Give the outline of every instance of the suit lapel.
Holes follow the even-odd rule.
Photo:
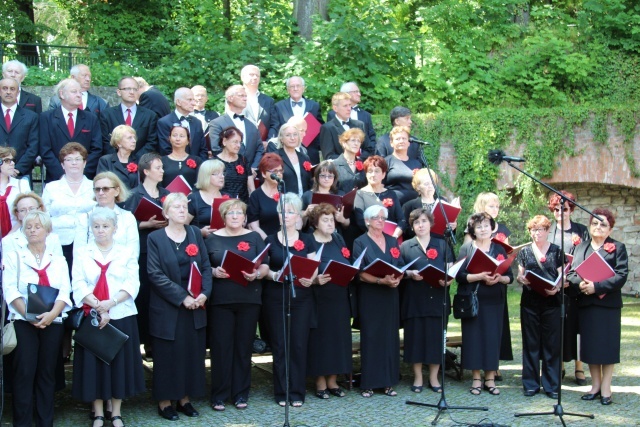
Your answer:
[[[13,130],[14,129],[21,123],[24,118],[24,110],[20,107],[18,107],[15,112],[13,118],[11,125],[11,129]],[[2,120],[2,121],[4,125],[4,120]]]
[[[67,126],[67,122],[63,116],[61,107],[58,107],[54,112],[53,116],[53,120],[59,128],[63,134],[68,136],[69,140],[73,139],[73,135],[70,135]],[[77,129],[77,119],[76,124],[74,131]],[[78,110],[78,118],[79,116],[80,110]]]
[[[279,148],[281,149],[278,149],[278,153],[282,159],[285,166],[286,166],[292,170],[295,174],[295,170],[289,158],[286,153],[285,153],[283,148]],[[299,154],[298,154],[299,156],[301,155]]]

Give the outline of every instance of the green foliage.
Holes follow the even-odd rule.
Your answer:
[[[592,37],[600,39],[613,48],[619,48],[631,52],[640,53],[640,4],[635,0],[585,0],[583,4],[583,9],[578,15],[581,26]]]

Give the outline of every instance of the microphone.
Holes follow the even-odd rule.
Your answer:
[[[414,143],[416,143],[420,145],[430,146],[431,145],[429,142],[418,139],[414,137],[410,136],[409,138],[409,142]]]
[[[489,162],[494,163],[492,164],[499,165],[502,161],[513,162],[525,162],[526,159],[519,157],[508,156],[501,150],[490,150],[488,154],[488,158]]]
[[[271,172],[270,177],[271,179],[278,182],[278,183],[282,182],[282,178],[279,177],[278,174],[272,173]]]

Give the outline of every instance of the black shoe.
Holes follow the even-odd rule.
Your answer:
[[[525,390],[523,393],[525,397],[530,397],[534,396],[539,393],[539,389],[533,389],[529,390]]]
[[[601,400],[601,404],[607,406],[605,405],[610,405],[612,404],[612,400],[611,396],[605,397],[606,396],[602,396],[600,400]]]
[[[185,414],[186,416],[191,417],[197,417],[200,415],[198,411],[194,408],[190,402],[185,403],[184,405],[180,405],[179,401],[177,404],[176,410]]]
[[[556,392],[546,392],[547,397],[551,398],[552,399],[557,399],[558,397],[558,393]]]
[[[581,396],[581,399],[587,401],[591,401],[596,399],[601,396],[601,392],[599,391],[595,393],[584,394],[586,395]]]
[[[496,371],[496,373],[494,377],[494,381],[503,381],[503,377],[501,373],[498,371]]]
[[[175,421],[179,420],[179,417],[172,405],[169,405],[163,409],[158,408],[158,414],[164,418],[170,421]]]
[[[582,386],[587,385],[587,381],[586,377],[584,378],[578,378],[577,375],[578,373],[582,373],[584,376],[584,371],[580,370],[576,370],[574,376],[575,374],[575,381],[577,385]]]

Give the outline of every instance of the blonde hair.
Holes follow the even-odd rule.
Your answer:
[[[418,192],[418,188],[423,181],[431,181],[428,177],[430,173],[436,186],[439,184],[439,178],[436,173],[432,170],[428,168],[422,168],[417,171],[413,176],[412,181],[412,187]]]
[[[210,176],[215,172],[224,171],[225,167],[224,163],[217,159],[210,159],[203,162],[199,167],[197,181],[195,187],[200,190],[207,190],[210,186]]]
[[[477,197],[473,207],[474,211],[478,213],[486,211],[486,206],[491,202],[495,202],[499,204],[500,203],[499,198],[495,193],[489,192],[481,192]]]
[[[127,200],[130,194],[129,191],[125,185],[115,173],[109,171],[105,171],[98,174],[94,177],[93,181],[94,185],[97,181],[104,179],[108,179],[115,188],[119,190],[118,194],[115,199],[115,203],[121,203]]]
[[[123,138],[126,132],[133,134],[137,142],[137,134],[134,128],[127,125],[118,125],[113,129],[110,141],[110,144],[117,152],[118,148],[118,144]]]

